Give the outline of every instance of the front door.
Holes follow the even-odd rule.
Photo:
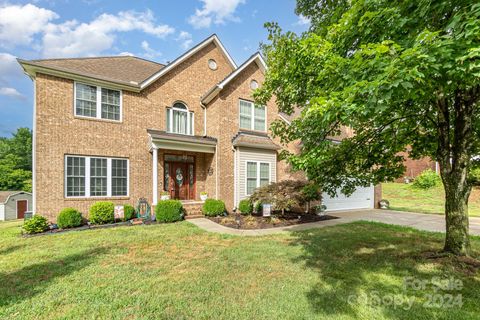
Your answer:
[[[17,200],[17,219],[23,219],[24,217],[24,215],[27,210],[28,205],[28,201],[26,200]]]
[[[187,163],[180,163],[176,162],[172,164],[172,171],[171,176],[173,179],[173,190],[171,190],[171,196],[173,196],[173,199],[185,200],[189,199],[188,186],[189,184],[187,170]]]

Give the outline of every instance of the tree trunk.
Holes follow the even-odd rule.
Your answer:
[[[464,172],[464,181],[456,179],[453,177],[449,177],[444,180],[450,180],[446,184],[444,181],[445,197],[446,239],[445,240],[444,251],[457,255],[468,255],[470,250],[469,231],[468,208],[468,200],[471,188],[466,184],[466,172]]]

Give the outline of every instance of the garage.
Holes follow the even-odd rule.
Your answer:
[[[348,197],[343,194],[339,192],[337,196],[333,198],[324,192],[323,197],[323,202],[326,206],[328,211],[350,210],[355,209],[365,209],[374,207],[374,186],[369,187],[361,187],[357,188],[353,194]]]

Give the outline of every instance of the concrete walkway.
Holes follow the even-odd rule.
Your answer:
[[[328,213],[333,216],[339,217],[339,219],[335,219],[284,227],[266,229],[250,230],[243,230],[235,229],[223,226],[205,218],[193,219],[188,221],[207,231],[225,234],[248,236],[256,236],[283,233],[290,231],[299,231],[314,228],[318,228],[347,223],[355,221],[371,221],[411,227],[421,230],[441,232],[445,232],[445,220],[443,215],[425,214],[395,211],[389,210],[357,210]],[[470,217],[470,235],[480,235],[480,218],[474,217]]]

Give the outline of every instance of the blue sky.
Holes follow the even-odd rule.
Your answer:
[[[236,62],[240,64],[253,53],[258,50],[259,43],[266,41],[267,32],[263,26],[266,21],[276,21],[285,29],[301,32],[308,28],[308,21],[294,14],[295,0],[270,1],[266,0],[192,0],[162,1],[130,1],[70,0],[4,1],[0,0],[0,136],[8,136],[19,127],[32,127],[33,89],[31,80],[24,74],[14,58],[30,59],[116,55],[130,54],[163,63],[173,60],[189,48],[212,34],[216,33]]]

